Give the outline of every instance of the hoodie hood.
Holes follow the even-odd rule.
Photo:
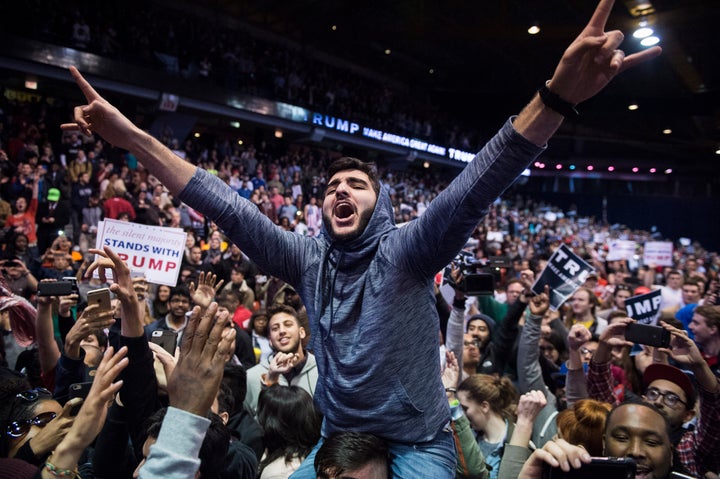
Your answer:
[[[383,234],[396,228],[394,218],[394,214],[388,187],[381,183],[376,203],[371,218],[363,232],[357,237],[348,241],[335,241],[330,234],[323,221],[320,235],[330,244],[330,249],[337,249],[343,251],[343,253],[354,253],[362,255],[369,249],[371,250],[376,248],[379,239]]]

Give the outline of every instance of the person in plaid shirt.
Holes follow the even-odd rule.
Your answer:
[[[718,460],[720,449],[720,384],[703,357],[696,344],[688,337],[686,332],[661,322],[662,326],[672,334],[670,348],[658,350],[667,354],[674,362],[685,366],[694,377],[695,387],[690,379],[689,374],[678,368],[665,363],[654,363],[646,369],[643,376],[644,389],[642,399],[655,405],[667,418],[672,429],[671,439],[675,449],[675,459],[685,468],[686,472],[695,477],[702,477],[707,472],[718,473]],[[588,397],[612,403],[616,402],[613,392],[613,380],[610,367],[610,352],[613,346],[627,344],[624,336],[627,325],[635,321],[630,318],[622,318],[615,322],[600,336],[597,350],[590,362],[587,377]],[[682,428],[695,415],[695,401],[699,399],[699,416],[695,428]]]

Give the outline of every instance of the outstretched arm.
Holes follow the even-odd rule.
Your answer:
[[[594,96],[609,84],[616,75],[625,70],[657,56],[661,53],[661,47],[655,47],[627,56],[618,48],[625,37],[619,30],[605,32],[606,24],[615,0],[601,0],[589,22],[578,36],[565,51],[547,86],[551,91],[567,102],[576,105]],[[520,114],[514,123],[516,131],[537,145],[544,145],[560,125],[563,118],[560,114],[545,106],[536,94],[533,99]]]
[[[173,194],[177,196],[195,173],[196,167],[190,163],[185,161],[176,155],[159,141],[135,125],[116,108],[96,92],[75,67],[70,67],[70,71],[77,84],[85,97],[87,105],[76,107],[74,111],[74,123],[60,125],[63,130],[80,130],[83,134],[90,135],[94,132],[99,134],[105,140],[114,146],[125,149],[133,153],[143,165],[147,167]]]

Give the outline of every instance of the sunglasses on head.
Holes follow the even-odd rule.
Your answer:
[[[16,398],[22,400],[26,402],[34,402],[38,400],[42,396],[47,396],[51,397],[52,393],[47,389],[38,387],[21,392],[16,394]]]
[[[18,438],[22,437],[28,433],[32,425],[40,427],[44,427],[58,415],[54,412],[44,412],[30,419],[19,421],[14,421],[7,426],[6,434],[11,438]]]

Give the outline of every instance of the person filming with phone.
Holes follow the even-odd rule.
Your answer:
[[[671,430],[666,416],[653,405],[643,402],[634,403],[628,402],[616,406],[608,413],[603,436],[603,452],[605,457],[591,457],[587,450],[580,446],[571,444],[561,438],[549,441],[540,449],[536,449],[526,462],[518,476],[519,479],[621,478],[665,479],[689,476],[675,475],[677,466],[672,455]]]
[[[668,421],[670,428],[670,437],[676,459],[676,470],[681,466],[691,475],[700,477],[707,472],[718,471],[718,459],[720,451],[720,384],[694,342],[681,330],[661,321],[661,327],[670,333],[670,346],[656,348],[655,357],[656,362],[647,367],[643,375],[644,390],[641,397],[643,402],[653,405]],[[629,325],[636,322],[630,318],[621,318],[609,326],[599,339],[598,347],[590,362],[587,377],[587,388],[589,396],[593,399],[614,403],[610,365],[612,346],[627,345],[626,332]],[[697,425],[693,428],[683,428],[695,416],[695,401],[699,402]],[[668,360],[687,370],[661,362],[661,355],[667,355]]]

